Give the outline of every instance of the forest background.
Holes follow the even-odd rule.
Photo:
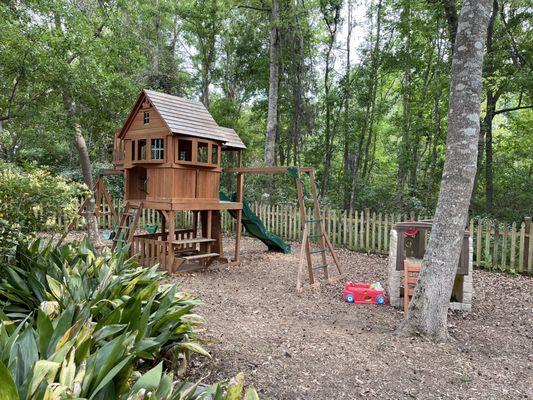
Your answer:
[[[434,214],[444,159],[452,49],[460,4],[454,0],[310,0],[255,0],[59,1],[0,2],[0,160],[27,172],[42,167],[57,175],[82,181],[77,139],[81,135],[86,142],[94,173],[111,165],[113,134],[122,124],[140,89],[147,88],[202,101],[220,125],[235,128],[247,146],[243,162],[249,166],[270,164],[312,166],[317,169],[322,203],[333,208],[393,212],[413,211],[424,216]],[[495,0],[489,26],[483,76],[484,89],[477,175],[470,215],[519,222],[533,211],[533,48],[532,9],[525,0]],[[270,191],[268,201],[278,203],[297,201],[292,180],[278,176]],[[251,200],[265,200],[264,177],[249,177],[245,196]],[[111,183],[118,197],[120,181]]]

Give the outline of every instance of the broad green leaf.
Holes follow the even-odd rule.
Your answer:
[[[48,284],[53,296],[58,300],[61,300],[63,296],[63,289],[62,284],[50,276],[47,275],[46,277]]]
[[[227,400],[240,400],[243,389],[244,381],[244,374],[241,372],[235,377],[230,380],[227,390]]]
[[[138,379],[133,386],[131,390],[132,393],[135,393],[142,388],[146,389],[149,391],[155,391],[158,387],[160,383],[162,377],[163,363],[161,362],[151,369]]]
[[[244,397],[244,400],[260,400],[258,394],[254,388],[248,388]]]
[[[211,357],[209,353],[201,346],[197,343],[193,342],[183,342],[177,346],[181,349],[186,349],[199,354],[209,357]]]
[[[58,370],[59,370],[60,363],[50,361],[46,360],[38,360],[34,365],[33,371],[33,375],[31,381],[29,389],[29,397],[32,397],[35,392],[43,380],[47,381],[49,384],[53,382]]]
[[[94,398],[98,393],[106,385],[132,360],[132,356],[129,356],[125,358],[111,369],[105,376],[98,385],[93,392],[90,397],[89,400]]]
[[[19,397],[16,385],[9,371],[4,364],[0,360],[0,400],[19,400]]]

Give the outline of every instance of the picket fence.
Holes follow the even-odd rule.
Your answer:
[[[533,275],[533,240],[530,240],[533,224],[530,217],[526,217],[520,224],[515,223],[511,225],[488,219],[472,218],[469,223],[470,234],[473,239],[473,252],[474,266],[483,269]],[[428,219],[412,212],[408,214],[373,212],[367,209],[363,211],[346,211],[330,209],[323,209],[323,216],[326,229],[334,246],[347,248],[351,250],[382,254],[387,254],[389,249],[389,232],[396,223],[402,221]],[[297,205],[272,205],[253,203],[249,205],[263,222],[266,229],[288,241],[297,241],[301,239],[302,225]],[[139,222],[139,228],[143,229],[148,224],[161,224],[159,213],[153,210],[143,209]],[[228,212],[222,212],[222,231],[227,234],[235,233],[236,222]],[[176,227],[187,227],[192,221],[191,212],[178,212],[176,216]],[[113,229],[113,222],[110,216],[99,216],[100,228]],[[58,223],[65,225],[69,222],[58,219]],[[81,228],[84,221],[79,221],[77,228]],[[120,213],[120,207],[116,207]]]

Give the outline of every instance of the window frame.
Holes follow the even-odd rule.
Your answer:
[[[150,137],[150,161],[164,162],[165,160],[165,152],[166,154],[165,147],[165,138],[161,137]],[[154,144],[152,143],[155,141],[161,141],[161,147],[158,147],[154,148]],[[158,152],[161,156],[161,158],[154,158],[154,154],[157,154]]]
[[[143,123],[144,125],[148,125],[150,122],[150,111],[144,111],[143,116]]]
[[[141,137],[134,139],[130,139],[131,143],[131,164],[154,163],[163,163],[166,161],[167,145],[167,141],[165,137],[160,135],[148,135],[145,137]],[[152,140],[162,140],[162,148],[158,148],[155,150],[162,152],[162,158],[153,158],[152,155],[153,150],[152,145]],[[145,150],[145,158],[139,158],[141,149],[139,142],[146,141],[146,143],[144,146]]]
[[[186,138],[178,136],[177,138],[175,158],[175,162],[181,164],[195,164],[196,160],[196,144],[194,139],[192,138]],[[180,160],[179,155],[180,157],[180,141],[186,141],[190,142],[190,150],[191,148],[190,156],[190,160]]]
[[[206,140],[197,140],[196,143],[196,164],[207,166],[205,165],[210,165],[211,157],[211,142],[210,142]],[[198,159],[200,144],[205,144],[206,150],[207,148],[206,160],[205,162]]]

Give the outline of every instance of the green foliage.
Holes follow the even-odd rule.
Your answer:
[[[56,215],[63,215],[67,219],[71,218],[76,214],[78,205],[76,197],[86,192],[86,187],[66,179],[55,176],[45,169],[33,168],[25,171],[9,163],[0,162],[0,245],[1,257],[10,256],[15,245],[21,236],[30,235],[37,231],[48,230],[57,230],[62,228],[56,221]]]
[[[173,375],[163,372],[163,363],[159,363],[142,376],[140,372],[164,357],[167,366],[182,374],[192,353],[208,356],[197,340],[196,328],[203,320],[191,312],[198,302],[188,294],[179,291],[178,286],[163,283],[165,273],[152,268],[142,268],[132,259],[125,260],[122,252],[97,258],[86,241],[76,246],[70,245],[55,247],[39,239],[28,245],[20,244],[13,259],[0,265],[0,374],[2,381],[0,392],[5,398],[118,399],[134,398],[143,399],[186,399],[203,398],[183,386],[173,387]],[[214,391],[222,393],[222,387],[216,385]],[[232,396],[219,399],[239,399]]]
[[[113,132],[121,126],[139,90],[145,87],[204,101],[219,124],[235,128],[247,146],[244,159],[246,165],[263,164],[269,82],[270,8],[269,2],[221,0],[78,2],[40,0],[31,2],[3,3],[0,7],[0,54],[0,158],[22,165],[28,162],[45,165],[58,175],[81,179],[81,175],[73,138],[73,126],[80,126],[96,170],[110,163]],[[279,128],[276,140],[277,162],[281,165],[314,165],[319,182],[329,178],[320,202],[333,207],[402,212],[414,210],[432,215],[437,199],[445,149],[451,53],[448,22],[442,2],[382,0],[362,5],[349,2],[323,0],[308,2],[280,2],[279,36],[280,60],[278,111]],[[494,26],[492,57],[486,57],[484,85],[498,95],[496,110],[525,108],[498,114],[493,123],[494,208],[490,213],[497,218],[518,221],[531,212],[531,173],[529,147],[532,96],[531,59],[533,44],[528,23],[532,12],[525,1],[501,2]],[[273,189],[261,178],[252,178],[246,188],[249,199],[260,199],[268,189],[272,203],[293,199],[294,186],[289,181],[277,180]],[[471,210],[476,216],[485,212],[487,202],[484,157],[481,153],[477,188]],[[326,61],[331,67],[327,87],[323,79]],[[332,160],[329,174],[325,167],[326,151]],[[121,190],[120,182],[113,185],[114,195]],[[229,178],[221,178],[225,187],[230,188]],[[333,43],[333,50],[326,60],[328,45]],[[327,130],[331,145],[325,148]],[[351,47],[345,47],[350,32]],[[352,7],[351,22],[346,12]],[[338,19],[338,29],[331,31]]]

